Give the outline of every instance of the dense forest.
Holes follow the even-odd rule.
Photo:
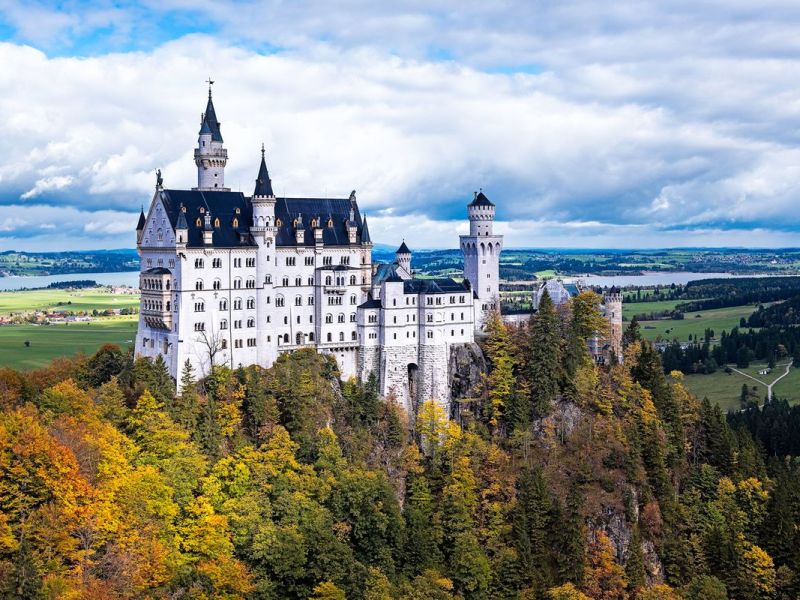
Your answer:
[[[568,311],[558,312],[546,297],[531,324],[509,329],[495,314],[488,324],[483,349],[490,366],[477,390],[449,410],[430,401],[419,405],[412,419],[392,398],[379,399],[374,382],[341,381],[334,359],[308,350],[282,356],[270,369],[216,367],[204,377],[185,367],[177,394],[163,362],[138,359],[109,345],[90,357],[76,356],[26,374],[0,368],[0,598],[70,598],[446,600],[450,599],[649,600],[794,599],[800,592],[800,508],[795,409],[754,408],[730,421],[715,407],[688,394],[679,373],[665,374],[659,353],[632,328],[626,333],[624,356],[602,367],[591,360],[585,343],[602,324],[595,294],[573,296]]]

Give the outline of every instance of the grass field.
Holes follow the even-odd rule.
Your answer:
[[[719,404],[723,412],[739,409],[742,384],[746,384],[751,388],[755,387],[757,396],[762,400],[766,397],[767,389],[765,385],[760,385],[754,381],[736,372],[726,373],[721,369],[711,375],[688,375],[684,377],[687,388],[700,399],[707,396],[711,402]],[[787,399],[793,404],[800,402],[800,369],[792,368],[789,374],[778,382],[773,388],[773,397]],[[784,366],[779,366],[768,375],[764,376],[758,375],[758,371],[767,364],[752,364],[749,368],[740,370],[767,384],[772,382],[784,373]]]
[[[88,311],[115,308],[138,307],[139,301],[139,295],[112,294],[104,288],[89,288],[80,290],[65,290],[55,289],[22,291],[0,292],[0,314],[31,312],[38,310],[51,309],[57,309],[77,311]]]
[[[72,355],[79,352],[92,355],[102,344],[111,343],[126,347],[132,344],[136,334],[138,318],[134,316],[99,319],[89,323],[79,323],[48,325],[12,325],[0,327],[0,366],[24,370],[38,368],[44,366],[54,358]],[[30,341],[30,348],[23,345],[26,340]]]
[[[623,302],[623,318],[630,320],[633,315],[650,313],[674,310],[675,306],[682,301],[676,300],[662,300],[664,301],[642,302]]]
[[[752,305],[745,305],[704,311],[684,313],[684,320],[668,320],[646,321],[640,322],[642,336],[647,339],[654,340],[659,337],[668,340],[677,339],[681,341],[687,341],[690,333],[694,338],[698,336],[702,338],[705,328],[714,329],[715,336],[719,336],[723,330],[729,331],[733,328],[739,326],[741,317],[748,317],[757,308]]]

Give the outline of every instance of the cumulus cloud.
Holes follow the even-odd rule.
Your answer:
[[[134,226],[137,207],[150,201],[156,167],[163,170],[167,187],[191,187],[195,177],[192,153],[205,94],[202,80],[211,73],[216,79],[215,104],[231,159],[225,176],[228,186],[250,193],[264,140],[274,186],[278,194],[344,196],[355,187],[375,240],[396,243],[411,226],[416,247],[455,246],[471,191],[481,186],[495,204],[512,246],[660,246],[790,241],[800,226],[800,213],[792,210],[800,189],[796,132],[800,123],[800,95],[793,83],[800,75],[800,5],[774,0],[758,7],[740,0],[721,2],[612,3],[598,13],[596,3],[505,2],[379,3],[349,0],[333,11],[316,2],[243,2],[164,0],[157,3],[79,3],[66,12],[37,3],[28,11],[19,3],[0,4],[0,13],[14,30],[13,41],[0,44],[2,62],[0,112],[5,117],[6,159],[0,166],[0,205],[31,201],[87,212],[87,219],[73,233],[88,245]],[[121,221],[115,224],[91,215],[109,208]],[[36,36],[35,19],[42,19],[44,36]],[[101,30],[108,39],[86,45]]]

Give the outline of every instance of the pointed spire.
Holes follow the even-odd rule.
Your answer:
[[[212,137],[212,141],[219,142],[223,142],[220,130],[220,123],[217,119],[212,99],[211,86],[214,82],[209,79],[209,92],[207,106],[203,118],[201,126],[200,135],[211,133]]]
[[[178,218],[176,224],[175,229],[188,229],[188,224],[185,215],[185,207],[181,204]]]
[[[411,252],[404,240],[403,240],[402,244],[396,252],[396,254],[411,254]]]
[[[274,197],[274,193],[265,160],[265,151],[264,146],[262,143],[261,154],[261,162],[253,196],[263,196]]]
[[[363,222],[361,234],[361,243],[371,243],[371,240],[368,227],[367,219],[366,214],[363,219]]]
[[[140,214],[136,230],[138,231],[142,231],[144,229],[146,220],[143,211],[143,205],[140,210]]]

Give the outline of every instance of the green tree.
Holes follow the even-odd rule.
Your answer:
[[[549,491],[542,470],[537,468],[523,473],[520,478],[516,505],[512,518],[512,527],[515,547],[519,558],[520,570],[526,582],[539,590],[544,590],[552,586],[554,569],[552,549],[553,535],[553,507]]]
[[[423,474],[413,476],[410,484],[409,493],[404,509],[406,528],[404,559],[404,565],[409,574],[416,575],[428,570],[437,568],[441,562],[441,556],[438,545],[442,537],[442,533],[434,507],[434,500],[429,488],[427,480]]]
[[[562,360],[560,320],[546,288],[540,301],[538,312],[532,318],[529,326],[531,355],[529,361],[530,371],[528,375],[531,389],[531,400],[533,411],[536,416],[544,416],[549,414],[553,401],[558,393],[562,370]]]

